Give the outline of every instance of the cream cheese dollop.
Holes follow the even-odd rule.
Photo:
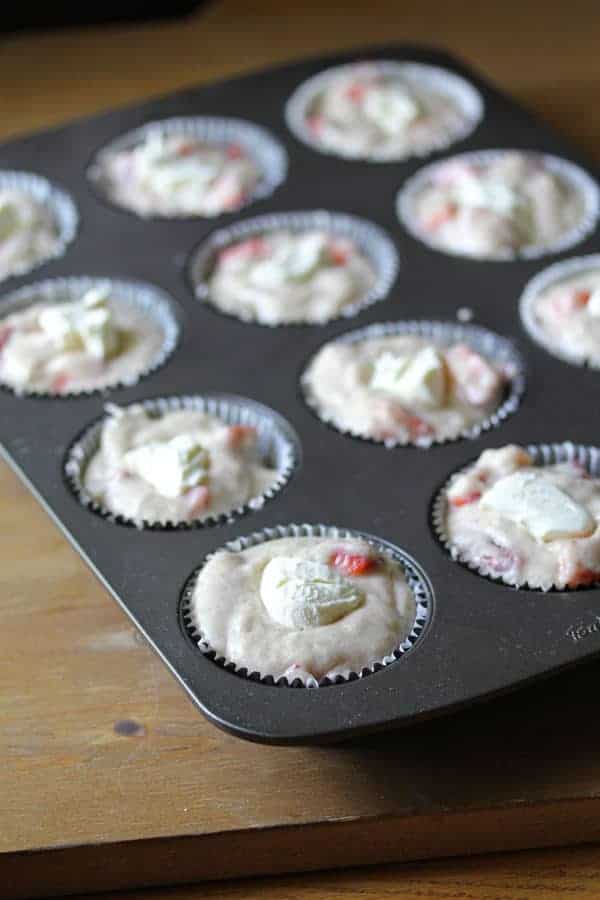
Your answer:
[[[269,616],[279,624],[292,629],[303,629],[328,625],[342,618],[363,604],[365,599],[363,592],[357,588],[352,581],[336,573],[326,564],[292,557],[278,556],[269,561],[263,571],[260,584],[260,596]]]
[[[266,258],[252,263],[250,267],[248,277],[251,282],[258,287],[271,288],[282,286],[290,282],[301,282],[310,278],[317,270],[324,260],[327,243],[326,235],[319,233],[310,233],[303,235],[291,235],[286,239],[281,241],[276,245],[272,254]]]
[[[443,406],[446,397],[447,389],[446,365],[442,355],[434,346],[426,346],[411,356],[385,351],[375,361],[370,383],[372,388],[393,394],[406,403],[434,409]]]
[[[484,508],[492,510],[525,528],[534,538],[543,542],[588,536],[594,532],[596,524],[588,510],[538,472],[520,470],[498,480],[481,498],[480,505]]]
[[[451,200],[462,206],[478,209],[487,209],[504,218],[512,220],[522,232],[524,237],[528,237],[533,239],[534,227],[533,215],[530,201],[524,194],[499,179],[467,174],[458,180],[451,191]]]
[[[179,142],[160,134],[153,135],[136,150],[136,160],[141,181],[151,187],[154,192],[161,196],[170,197],[173,193],[184,192],[209,185],[216,180],[223,170],[226,160],[222,151],[212,148],[199,146],[194,152],[187,155],[178,154]]]
[[[210,464],[210,455],[193,433],[184,433],[166,441],[155,441],[126,452],[123,460],[126,471],[138,476],[151,485],[164,497],[175,498],[183,495],[186,491],[205,483],[208,479]]]
[[[362,107],[365,117],[378,126],[385,134],[396,135],[408,126],[421,115],[422,108],[418,101],[407,91],[393,85],[375,86],[366,91]]]
[[[109,291],[107,287],[89,289],[80,300],[70,303],[62,303],[47,307],[40,312],[38,319],[38,325],[59,350],[83,350],[96,359],[106,359],[116,354],[119,348],[119,332],[115,325],[113,316],[107,301],[109,297]]]
[[[595,288],[592,292],[589,299],[586,307],[588,314],[594,318],[600,318],[600,288]]]

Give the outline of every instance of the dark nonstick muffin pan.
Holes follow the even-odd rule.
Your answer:
[[[79,231],[63,256],[0,285],[0,297],[39,279],[77,275],[133,279],[153,284],[172,297],[181,329],[180,343],[166,364],[131,387],[72,398],[22,397],[0,391],[3,453],[207,717],[237,736],[268,743],[307,743],[343,739],[361,733],[409,724],[496,694],[591,657],[600,650],[600,588],[550,593],[516,589],[484,579],[451,559],[432,531],[430,511],[435,494],[451,473],[479,455],[485,447],[570,441],[595,445],[599,373],[563,363],[528,338],[519,320],[518,299],[531,276],[558,259],[599,250],[596,230],[566,253],[525,260],[488,262],[450,256],[430,248],[402,229],[394,202],[400,186],[424,164],[457,152],[501,147],[542,151],[566,158],[594,174],[582,156],[565,141],[458,61],[439,52],[411,46],[387,46],[325,59],[310,60],[187,91],[10,142],[0,148],[0,168],[36,172],[69,192],[79,209]],[[310,689],[262,683],[229,671],[201,653],[186,631],[179,604],[187,579],[207,555],[240,536],[289,523],[323,524],[365,532],[402,550],[415,560],[431,585],[430,620],[410,650],[380,671],[348,682]],[[281,413],[298,436],[301,449],[293,477],[266,505],[226,523],[194,529],[141,530],[106,520],[78,503],[62,473],[68,447],[109,402],[124,405],[149,398],[206,393],[245,396]],[[307,362],[323,342],[370,323],[411,319],[454,321],[461,306],[473,310],[473,322],[512,340],[525,360],[525,392],[515,413],[478,437],[430,447],[386,447],[344,435],[322,423],[304,401],[298,379]],[[222,315],[193,295],[188,276],[189,255],[214,230],[260,214],[316,209],[359,216],[385,229],[395,243],[400,262],[395,282],[385,298],[324,326],[262,327]],[[273,192],[240,211],[209,219],[141,219],[102,200],[88,182],[85,171],[96,152],[114,138],[149,121],[187,115],[233,116],[264,126],[286,150],[289,166],[286,178]],[[285,126],[284,104],[299,84],[328,66],[360,58],[420,61],[442,66],[462,75],[481,92],[485,107],[482,121],[468,137],[427,158],[391,163],[365,163],[323,154],[299,141]]]

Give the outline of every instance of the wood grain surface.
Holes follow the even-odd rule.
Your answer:
[[[13,474],[0,466],[0,897],[27,897],[228,876],[600,840],[600,730],[595,689],[600,666],[587,667],[516,697],[416,730],[333,748],[285,749],[246,745],[219,732],[202,720],[169,675]],[[599,159],[600,119],[595,113],[599,69],[597,2],[484,4],[372,0],[368,3],[278,3],[232,1],[210,4],[188,20],[170,24],[96,28],[4,38],[0,46],[0,138],[199,82],[293,57],[375,41],[408,40],[436,43],[460,54]],[[284,878],[134,893],[135,900],[189,900],[193,897],[297,898],[411,897],[505,898],[600,895],[600,872],[596,848],[574,849]]]

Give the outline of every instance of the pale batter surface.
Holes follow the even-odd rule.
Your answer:
[[[85,469],[83,479],[85,490],[106,509],[141,524],[190,522],[230,512],[254,500],[260,505],[260,497],[279,480],[277,471],[263,465],[258,453],[257,434],[253,427],[228,425],[217,417],[192,409],[168,412],[157,417],[149,415],[140,405],[126,408],[111,407],[102,428],[99,448]]]
[[[425,79],[418,77],[418,67],[389,67],[375,62],[350,65],[331,70],[330,76],[316,93],[306,110],[305,123],[316,145],[345,157],[384,160],[401,160],[413,155],[423,155],[448,144],[469,130],[471,119],[469,111],[458,100],[454,92],[444,89],[441,83],[435,88]]]
[[[589,363],[595,367],[600,366],[600,264],[597,269],[589,269],[565,279],[541,291],[534,300],[532,310],[537,328],[550,351],[554,350],[582,363]]]
[[[220,252],[210,278],[208,299],[214,306],[243,320],[272,325],[291,323],[310,323],[321,324],[343,313],[344,309],[360,302],[375,284],[377,278],[373,265],[353,241],[319,230],[302,231],[276,230],[232,244]]]
[[[58,224],[50,211],[26,191],[13,188],[0,189],[0,279],[24,273],[36,265],[56,254],[60,245],[60,237]]]
[[[394,651],[410,633],[416,613],[415,600],[400,566],[384,556],[379,556],[369,544],[357,538],[294,537],[272,540],[240,552],[220,551],[201,570],[193,591],[192,616],[203,637],[217,654],[252,672],[257,671],[266,676],[309,679],[361,671]],[[281,624],[290,608],[290,597],[295,602],[296,626]],[[273,581],[265,575],[266,567],[275,560],[279,573]],[[308,612],[321,621],[340,616],[327,624],[307,624]],[[296,572],[298,577],[284,582],[281,559],[287,573]]]
[[[350,342],[334,341],[325,345],[312,360],[302,379],[307,398],[322,418],[344,431],[388,443],[414,443],[426,445],[432,442],[456,437],[469,427],[488,418],[503,400],[508,374],[465,344],[437,345],[427,338],[410,335],[388,335]]]
[[[157,319],[144,313],[133,304],[120,300],[118,294],[105,290],[90,289],[75,300],[65,299],[64,303],[40,301],[0,320],[0,382],[9,386],[17,392],[36,391],[53,394],[60,394],[107,388],[122,382],[130,382],[149,368],[163,349],[165,334]]]
[[[484,451],[476,463],[453,481],[447,491],[446,536],[453,552],[484,574],[499,577],[511,585],[526,585],[543,589],[576,587],[600,581],[600,479],[592,478],[578,463],[563,463],[536,467],[524,449],[511,445],[500,449]]]
[[[157,215],[171,217],[199,215],[209,217],[238,209],[248,198],[261,177],[258,167],[240,144],[219,145],[206,143],[187,134],[150,134],[139,144],[131,149],[103,153],[98,178],[112,201],[143,216]]]
[[[579,191],[546,165],[541,155],[508,151],[487,161],[457,157],[444,162],[434,168],[429,179],[413,199],[410,214],[416,228],[435,247],[462,255],[494,259],[512,258],[526,248],[549,248],[584,219],[584,201]]]

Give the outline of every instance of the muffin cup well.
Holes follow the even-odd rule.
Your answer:
[[[470,426],[455,436],[443,439],[422,438],[416,441],[381,440],[350,430],[339,427],[332,418],[322,414],[317,401],[311,392],[307,377],[309,367],[324,345],[309,358],[300,377],[303,399],[320,420],[337,431],[350,437],[390,448],[401,446],[415,446],[423,448],[449,443],[457,440],[478,438],[482,433],[498,426],[519,407],[525,388],[525,363],[510,340],[478,326],[436,321],[411,320],[405,321],[374,324],[345,333],[325,344],[354,344],[370,339],[391,336],[412,336],[426,339],[443,346],[449,346],[455,343],[464,343],[492,362],[505,373],[508,381],[505,397],[496,410],[483,420]]]
[[[399,659],[412,648],[424,633],[433,614],[434,592],[428,577],[415,560],[403,550],[388,542],[361,531],[319,524],[291,524],[271,527],[228,542],[221,549],[238,552],[275,539],[290,537],[318,537],[344,539],[353,537],[363,539],[381,555],[399,565],[403,571],[415,599],[415,615],[411,631],[392,652],[370,666],[363,667],[360,671],[340,674],[333,679],[325,678],[318,681],[313,676],[305,680],[297,677],[291,681],[283,676],[277,680],[267,672],[251,672],[215,651],[202,634],[201,622],[195,622],[192,605],[192,596],[200,572],[214,554],[209,554],[187,580],[180,599],[180,620],[185,631],[202,652],[220,666],[240,676],[269,685],[312,688],[349,682],[373,674]]]
[[[100,196],[117,208],[145,219],[190,219],[215,218],[219,215],[235,213],[257,200],[267,197],[284,181],[287,174],[288,160],[285,149],[266,129],[251,122],[236,118],[199,116],[195,117],[179,117],[150,122],[112,140],[97,152],[87,170],[87,178]],[[111,187],[105,176],[105,160],[114,153],[131,150],[147,138],[156,134],[168,136],[174,135],[188,137],[209,144],[220,145],[239,144],[260,171],[260,178],[247,197],[235,210],[224,211],[210,216],[203,214],[184,214],[166,215],[158,213],[143,215],[135,210],[121,204],[112,197]]]
[[[446,531],[447,506],[447,492],[457,478],[469,469],[476,460],[471,460],[467,465],[456,471],[450,476],[435,496],[431,508],[431,523],[435,535],[442,546],[454,560],[479,575],[495,583],[506,584],[513,588],[545,593],[550,592],[574,592],[598,587],[598,584],[573,588],[566,587],[560,588],[555,587],[543,588],[523,582],[516,585],[505,577],[496,574],[489,569],[476,565],[453,545]],[[575,444],[569,441],[561,443],[525,445],[524,449],[531,455],[534,465],[541,467],[561,463],[575,463],[583,468],[594,478],[600,478],[600,448],[593,446]]]
[[[321,153],[332,156],[376,163],[397,162],[414,157],[423,157],[444,149],[468,136],[478,125],[484,115],[484,103],[481,95],[472,84],[457,74],[438,66],[413,62],[401,62],[389,60],[369,60],[383,75],[401,77],[407,81],[432,92],[439,92],[452,97],[466,119],[461,128],[440,130],[426,150],[410,151],[400,155],[390,156],[376,152],[366,155],[357,155],[326,147],[316,140],[307,125],[307,113],[318,96],[325,90],[333,79],[356,67],[356,63],[335,66],[319,73],[301,84],[288,99],[285,109],[285,118],[290,131],[301,141]]]
[[[436,243],[420,225],[413,214],[414,204],[417,197],[429,183],[437,170],[452,161],[457,161],[478,164],[490,164],[511,151],[510,149],[493,149],[463,153],[424,166],[406,181],[398,193],[396,201],[397,215],[402,224],[412,236],[438,252],[479,262],[504,262],[519,259],[532,259],[561,252],[581,242],[596,226],[600,210],[600,189],[596,181],[582,168],[567,160],[550,154],[520,150],[515,152],[541,160],[547,171],[556,176],[571,189],[578,193],[583,205],[583,214],[580,222],[549,245],[528,244],[515,252],[505,252],[487,256],[477,256],[442,246]]]
[[[0,189],[18,190],[29,195],[47,211],[57,226],[57,244],[55,248],[50,254],[31,263],[25,263],[0,280],[3,281],[9,278],[26,274],[51,260],[62,256],[75,237],[78,228],[79,218],[75,204],[69,194],[43,177],[29,172],[5,170],[0,170]]]
[[[192,521],[170,522],[135,520],[111,511],[89,494],[84,485],[85,470],[92,457],[99,448],[102,429],[107,416],[96,419],[77,436],[67,450],[64,466],[64,475],[70,488],[80,503],[92,512],[113,523],[140,529],[166,531],[195,529],[230,523],[236,519],[254,510],[258,510],[287,484],[300,462],[301,453],[299,439],[286,420],[272,409],[246,398],[223,394],[205,394],[207,395],[162,397],[139,402],[123,408],[127,410],[142,409],[150,415],[158,417],[178,410],[195,410],[214,416],[231,426],[239,425],[253,427],[257,430],[259,456],[262,461],[271,463],[278,474],[274,483],[263,493],[251,499],[244,504],[225,513]],[[113,408],[107,404],[107,413]]]
[[[152,318],[163,332],[163,341],[160,349],[146,368],[112,384],[96,388],[55,393],[27,388],[17,391],[10,385],[0,382],[0,388],[22,397],[41,397],[55,400],[103,393],[124,387],[130,387],[165,364],[176,348],[179,338],[180,330],[173,301],[164,291],[152,285],[142,282],[101,277],[82,276],[50,279],[27,285],[0,298],[0,325],[5,316],[22,311],[36,303],[43,302],[56,303],[77,301],[87,290],[106,285],[114,292],[116,300],[135,309],[148,318]]]
[[[382,228],[367,220],[351,215],[320,210],[268,214],[241,221],[213,232],[199,245],[191,253],[187,268],[189,278],[196,297],[209,304],[212,309],[225,316],[271,328],[298,326],[318,327],[320,323],[305,322],[273,324],[260,322],[255,319],[241,319],[233,314],[224,312],[210,301],[210,280],[218,252],[239,241],[281,230],[288,230],[299,233],[310,230],[322,230],[336,237],[351,240],[368,259],[376,272],[376,281],[372,288],[359,300],[347,306],[336,316],[328,321],[355,316],[360,311],[387,296],[396,278],[399,267],[399,258],[394,243]]]
[[[541,271],[528,282],[520,298],[519,307],[522,324],[531,338],[545,350],[552,355],[574,365],[585,366],[595,369],[600,369],[600,346],[597,358],[583,358],[554,343],[551,336],[547,334],[537,319],[535,307],[538,296],[547,289],[554,286],[571,277],[590,271],[600,272],[600,253],[573,258],[556,263]]]

